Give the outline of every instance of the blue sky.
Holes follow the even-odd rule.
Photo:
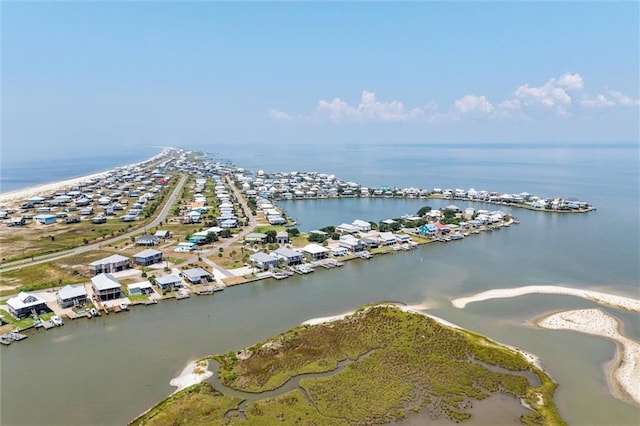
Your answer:
[[[118,148],[148,145],[199,146],[233,143],[340,143],[571,142],[638,141],[639,55],[639,6],[637,2],[524,2],[290,3],[206,2],[2,2],[2,161],[51,155],[65,148],[78,154],[95,152],[96,146]]]

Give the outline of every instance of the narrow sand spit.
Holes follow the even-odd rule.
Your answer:
[[[19,190],[3,193],[0,194],[0,204],[21,202],[36,196],[49,195],[53,192],[58,190],[67,189],[84,182],[97,178],[103,177],[110,172],[106,171],[81,177],[45,184],[30,187]]]
[[[208,370],[208,361],[204,360],[198,361],[190,362],[177,377],[173,378],[170,382],[170,385],[178,388],[174,392],[174,393],[201,382],[207,379],[214,374]]]
[[[621,397],[619,389],[623,390],[636,404],[640,405],[640,344],[620,334],[619,329],[620,325],[617,319],[598,309],[581,309],[550,314],[535,323],[542,328],[557,330],[571,330],[612,339],[617,343],[616,358],[612,364],[609,376],[609,385],[614,396]]]
[[[84,182],[94,179],[99,179],[114,171],[114,169],[104,171],[84,176],[30,187],[10,192],[0,193],[0,205],[3,204],[15,203],[24,201],[32,197],[44,195],[49,195],[53,192],[59,190],[67,189]],[[149,162],[160,158],[168,152],[165,148],[162,152],[147,159],[139,162],[123,166],[120,168],[128,168],[141,166]]]
[[[640,300],[601,292],[558,286],[523,286],[525,287],[488,290],[471,296],[458,298],[452,301],[452,305],[457,308],[463,308],[469,303],[482,301],[499,298],[510,298],[530,294],[555,294],[575,296],[594,301],[601,304],[611,306],[617,308],[636,312],[640,312]]]

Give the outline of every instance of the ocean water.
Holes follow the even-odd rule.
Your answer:
[[[568,296],[536,295],[474,303],[463,310],[452,308],[450,299],[488,289],[537,284],[559,284],[639,297],[640,275],[639,189],[638,144],[612,144],[580,145],[396,145],[199,147],[240,166],[268,171],[319,171],[371,186],[379,185],[479,189],[577,198],[593,203],[598,210],[585,214],[550,214],[513,209],[522,224],[446,244],[430,244],[414,250],[363,261],[348,262],[344,267],[279,281],[269,280],[228,289],[213,296],[164,303],[90,321],[78,320],[50,332],[37,331],[25,341],[1,349],[2,385],[0,424],[123,424],[173,391],[167,382],[191,360],[208,354],[239,350],[296,325],[307,319],[343,313],[375,301],[397,301],[411,304],[428,303],[432,314],[540,356],[546,369],[560,385],[555,397],[562,414],[572,424],[614,425],[638,424],[638,409],[613,398],[607,390],[605,364],[614,357],[615,344],[605,339],[574,333],[531,328],[530,320],[551,311],[599,306],[592,302]],[[402,200],[344,199],[280,203],[304,230],[360,219],[377,220],[415,212],[424,205],[439,207],[445,200]],[[626,335],[640,341],[639,315],[603,307],[622,322]],[[454,201],[455,205],[491,208],[496,206]],[[23,398],[32,394],[34,380],[38,381],[37,398]]]
[[[31,161],[2,161],[0,169],[0,193],[9,192],[20,189],[106,171],[115,167],[122,166],[142,161],[160,152],[158,148],[137,147],[120,151],[116,153],[111,152],[105,156],[77,157],[72,153],[63,157]]]

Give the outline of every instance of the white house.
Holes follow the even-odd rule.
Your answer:
[[[355,226],[351,224],[343,223],[342,224],[336,227],[336,231],[344,233],[355,233],[359,231],[359,229]]]
[[[15,317],[19,319],[26,318],[34,311],[38,313],[43,310],[47,310],[46,301],[40,297],[34,294],[24,292],[20,292],[17,296],[7,299],[7,306],[10,313]]]
[[[302,249],[303,253],[307,256],[312,260],[319,260],[327,258],[330,251],[326,248],[314,243],[312,243],[307,245]]]
[[[364,246],[360,239],[356,238],[351,235],[342,235],[339,240],[339,246],[345,248],[350,251],[354,252],[358,252],[364,250]]]
[[[87,293],[85,287],[82,285],[70,286],[72,285],[68,285],[60,289],[57,293],[57,301],[61,308],[68,308],[77,305],[81,305],[87,302]]]
[[[273,267],[277,267],[278,262],[278,258],[274,256],[261,252],[253,253],[249,257],[250,262],[259,269],[266,270]]]
[[[121,297],[121,285],[117,279],[112,275],[108,273],[102,273],[91,278],[92,283],[92,287],[94,291],[95,296],[102,300],[102,301],[116,299]]]
[[[352,222],[352,225],[356,227],[360,232],[367,232],[371,230],[371,224],[368,222],[363,220],[357,219]]]

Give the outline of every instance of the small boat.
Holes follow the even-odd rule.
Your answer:
[[[92,317],[97,317],[99,315],[97,310],[95,308],[91,308],[90,311],[89,311]]]
[[[54,325],[59,327],[63,325],[64,325],[63,320],[58,316],[52,316],[50,319],[50,320]]]
[[[129,307],[126,303],[122,302],[121,304],[120,302],[120,306],[121,310],[126,311],[130,310],[129,309]]]

